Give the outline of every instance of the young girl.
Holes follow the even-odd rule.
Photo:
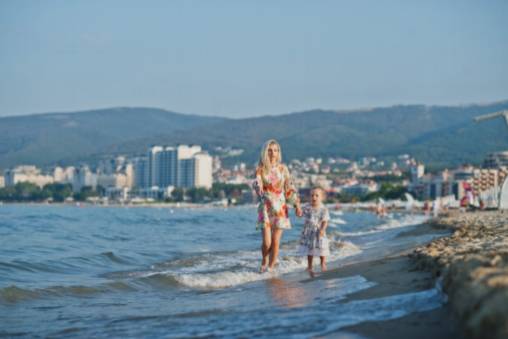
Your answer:
[[[301,234],[300,243],[300,254],[304,256],[307,255],[308,263],[307,269],[312,277],[314,276],[313,268],[312,268],[314,256],[320,256],[321,271],[326,271],[326,258],[329,254],[329,247],[328,240],[326,236],[326,228],[328,227],[329,215],[328,209],[323,205],[324,195],[324,191],[320,188],[313,188],[310,193],[310,203],[303,208],[303,215],[305,219],[304,228]]]
[[[280,146],[277,141],[271,139],[266,142],[263,147],[261,153],[259,163],[256,169],[256,179],[254,183],[254,187],[259,197],[257,228],[262,230],[262,244],[261,248],[262,256],[262,261],[260,271],[263,272],[268,268],[272,270],[277,262],[280,242],[283,230],[291,228],[289,217],[288,206],[293,204],[299,217],[302,213],[297,191],[293,185],[291,176],[287,167],[281,161],[281,151]]]

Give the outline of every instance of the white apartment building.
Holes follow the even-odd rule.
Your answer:
[[[32,183],[40,187],[54,182],[53,176],[41,174],[40,170],[35,166],[23,166],[18,166],[12,169],[9,169],[4,172],[4,186],[13,186],[20,182],[27,182]]]
[[[139,188],[163,187],[201,187],[210,188],[212,185],[212,178],[213,162],[211,156],[201,150],[201,146],[195,145],[179,145],[175,147],[167,146],[154,146],[149,149],[146,159],[135,159],[133,171],[134,171],[133,178],[134,185]]]
[[[82,188],[86,186],[92,187],[94,190],[97,186],[97,175],[91,171],[89,167],[85,165],[76,170],[73,182],[73,191],[77,192],[81,191]]]
[[[208,189],[212,187],[213,181],[212,175],[213,167],[213,160],[211,156],[203,152],[201,152],[194,155],[194,160],[195,164],[194,169],[194,177],[195,177],[193,186],[198,187],[203,187]]]
[[[58,166],[53,169],[53,176],[54,182],[59,183],[71,183],[71,185],[74,181],[75,171],[75,167],[71,166],[64,168]]]

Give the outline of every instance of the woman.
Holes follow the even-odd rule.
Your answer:
[[[297,216],[301,216],[302,212],[297,192],[294,187],[287,166],[281,163],[281,151],[280,146],[277,141],[271,139],[265,143],[261,152],[259,163],[256,170],[255,190],[260,199],[258,211],[257,229],[262,229],[262,262],[260,271],[264,273],[268,264],[269,269],[273,269],[276,264],[279,250],[280,240],[284,229],[290,229],[291,227],[288,212],[288,203],[295,207]]]

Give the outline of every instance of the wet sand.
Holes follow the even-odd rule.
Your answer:
[[[408,256],[408,251],[397,255],[378,260],[354,264],[326,272],[314,279],[334,279],[357,275],[361,275],[370,281],[377,283],[374,287],[349,295],[345,301],[349,301],[376,298],[426,290],[435,287],[435,280],[430,272],[417,270],[413,262]],[[366,322],[343,328],[338,332],[325,337],[329,338],[345,338],[358,336],[369,338],[431,338],[435,339],[448,338],[462,338],[460,330],[446,303],[443,307],[430,311],[414,313],[401,318],[385,321]]]

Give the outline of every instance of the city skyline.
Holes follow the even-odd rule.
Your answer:
[[[508,9],[508,3],[501,1],[482,3],[471,1],[445,3],[434,1],[416,4],[402,1],[316,2],[239,3],[232,1],[221,1],[215,4],[200,2],[151,2],[150,6],[134,1],[111,2],[85,1],[21,2],[7,1],[0,4],[0,69],[3,75],[0,81],[0,117],[53,112],[67,112],[112,107],[157,107],[183,113],[239,118],[286,113],[318,108],[341,110],[407,104],[448,105],[494,102],[506,99],[508,70],[508,47],[503,15]]]

